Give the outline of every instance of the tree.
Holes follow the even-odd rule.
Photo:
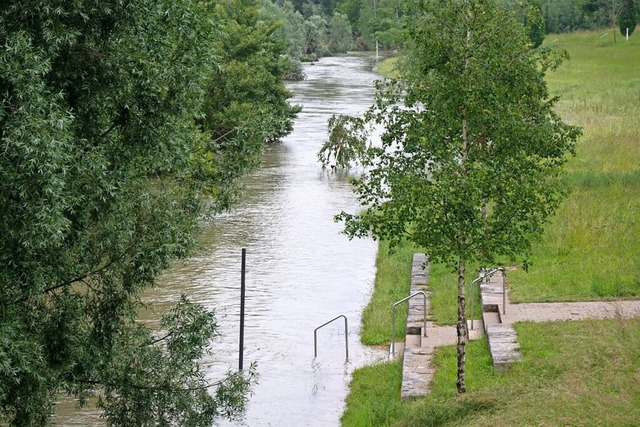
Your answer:
[[[545,24],[543,14],[541,1],[539,0],[516,1],[508,0],[507,1],[501,0],[498,4],[504,4],[504,7],[512,8],[518,19],[524,25],[528,36],[533,47],[536,48],[540,46],[544,40],[545,35],[544,30]]]
[[[444,262],[457,272],[457,334],[457,392],[465,393],[465,346],[468,336],[466,317],[465,273],[469,262],[478,261],[491,265],[500,255],[516,260],[527,255],[532,239],[541,233],[544,224],[563,198],[562,168],[580,133],[578,128],[563,123],[552,109],[558,98],[549,98],[544,73],[558,65],[564,56],[560,53],[543,49],[531,49],[525,30],[512,13],[489,0],[458,0],[446,1],[428,0],[417,4],[407,38],[401,82],[388,82],[379,87],[375,104],[367,113],[368,119],[385,125],[381,146],[369,148],[366,155],[366,172],[355,184],[355,190],[365,211],[356,215],[343,212],[336,217],[345,222],[345,231],[350,237],[369,235],[396,243],[405,238],[424,248],[433,262]]]
[[[355,48],[355,44],[353,38],[351,26],[346,16],[337,12],[336,12],[331,19],[328,32],[329,41],[329,45],[328,47],[331,53],[344,53]]]
[[[305,44],[304,35],[304,18],[300,12],[295,11],[292,3],[288,0],[284,1],[279,7],[270,0],[260,0],[260,20],[274,22],[279,21],[280,25],[274,33],[275,38],[282,41],[286,46],[286,51],[289,61],[289,68],[284,76],[286,80],[293,80],[297,81],[304,80],[306,77],[300,60],[304,53]]]
[[[292,95],[284,86],[283,79],[290,66],[286,41],[277,35],[282,23],[260,15],[260,8],[256,1],[232,0],[220,3],[216,9],[223,31],[219,40],[220,50],[217,67],[210,73],[206,87],[204,117],[198,121],[203,130],[212,137],[198,149],[203,165],[213,166],[205,171],[213,184],[209,188],[224,209],[237,197],[235,179],[254,168],[259,164],[265,144],[278,141],[292,130],[294,118],[301,109],[297,106],[291,106],[287,101]],[[211,163],[211,159],[219,160]]]
[[[361,2],[361,9],[357,26],[365,44],[369,48],[375,47],[377,42],[381,48],[386,49],[397,47],[401,41],[400,36],[402,25],[402,18],[404,13],[401,9],[401,3],[397,0],[373,0]]]
[[[230,167],[222,158],[201,156],[199,150],[211,140],[194,122],[203,115],[204,88],[216,63],[220,25],[209,2],[194,0],[157,0],[81,2],[6,0],[0,10],[0,280],[0,422],[18,426],[46,425],[57,395],[67,393],[85,402],[88,396],[96,395],[109,425],[210,425],[217,416],[230,417],[243,409],[252,372],[231,374],[216,384],[208,383],[199,360],[209,352],[216,325],[212,313],[184,298],[162,320],[160,330],[153,331],[135,319],[142,303],[141,294],[173,260],[188,255],[194,244],[201,217],[210,201],[202,192],[213,184],[211,170]]]
[[[328,50],[324,43],[325,43],[327,32],[327,22],[323,16],[316,14],[312,14],[304,22],[305,46],[305,52],[307,56],[307,59],[314,60],[323,56],[328,52]]]
[[[337,115],[333,114],[328,122],[328,126],[329,140],[324,143],[317,154],[318,159],[324,167],[335,160],[334,165],[339,167],[348,168],[352,162],[361,163],[367,147],[368,134],[365,121],[360,117],[345,115]]]
[[[618,22],[620,31],[623,36],[627,36],[627,29],[630,36],[634,31],[637,24],[637,20],[636,7],[633,0],[623,0],[622,6],[621,10],[619,14],[619,18]]]
[[[542,12],[541,0],[530,0],[525,7],[526,9],[524,13],[524,23],[529,39],[535,49],[543,43],[545,35],[544,30],[544,20]]]

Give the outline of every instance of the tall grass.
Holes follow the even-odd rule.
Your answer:
[[[374,286],[374,292],[370,301],[363,312],[361,336],[361,340],[364,344],[371,345],[389,344],[391,335],[392,313],[391,308],[394,303],[408,295],[410,287],[410,277],[413,254],[417,249],[409,243],[402,243],[394,248],[392,253],[389,252],[389,245],[385,242],[380,242],[376,263],[376,276]],[[401,321],[396,323],[396,337],[404,337],[406,329],[406,322]],[[407,304],[398,306],[397,319],[407,319]]]
[[[455,394],[456,350],[454,346],[437,349],[434,362],[436,372],[429,396],[410,401],[402,401],[399,396],[401,366],[399,362],[381,364],[356,371],[352,384],[352,391],[347,399],[347,409],[342,418],[342,426],[493,426],[556,425],[589,426],[595,425],[628,426],[637,425],[640,418],[640,372],[637,367],[640,363],[640,319],[543,323],[522,323],[516,325],[524,359],[504,373],[494,373],[485,340],[467,343],[467,380],[468,392],[462,396]]]
[[[628,42],[621,38],[615,46],[609,39],[605,43],[598,32],[580,32],[548,37],[544,43],[566,49],[572,58],[547,76],[550,92],[561,97],[558,110],[564,120],[583,127],[584,134],[578,144],[576,156],[568,162],[566,179],[570,194],[547,228],[542,240],[535,245],[532,259],[533,265],[528,274],[521,271],[513,272],[509,281],[514,301],[569,301],[626,298],[640,296],[640,127],[640,37],[632,37]]]

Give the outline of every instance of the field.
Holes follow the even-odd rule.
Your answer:
[[[617,45],[602,43],[600,33],[581,32],[568,35],[548,36],[546,42],[566,49],[572,58],[547,77],[551,94],[562,96],[558,108],[564,120],[583,127],[584,134],[577,147],[577,155],[568,164],[567,180],[571,193],[548,228],[543,240],[536,245],[532,260],[534,268],[528,273],[516,270],[510,279],[512,301],[568,301],[613,299],[640,295],[640,130],[638,126],[640,115],[640,36],[633,37],[627,42],[619,38]]]
[[[627,42],[619,38],[616,45],[600,31],[547,36],[545,44],[565,48],[572,58],[548,76],[550,93],[562,96],[557,108],[564,120],[584,127],[576,155],[568,162],[566,179],[570,194],[549,225],[541,241],[535,244],[530,272],[519,270],[508,273],[512,300],[522,302],[600,300],[640,297],[640,82],[640,35],[636,34]],[[503,374],[493,373],[486,341],[470,342],[467,348],[467,394],[457,398],[455,391],[455,348],[442,348],[435,357],[436,372],[431,393],[425,398],[407,402],[399,400],[401,368],[398,362],[367,367],[355,372],[342,422],[346,426],[495,425],[638,425],[640,413],[640,320],[609,320],[516,325],[524,360]],[[372,304],[363,322],[363,334],[368,344],[382,344],[390,336],[384,308],[388,306],[388,300],[377,295],[390,295],[398,291],[387,289],[410,272],[408,246],[391,256],[381,247],[379,263],[396,267],[379,270]],[[430,284],[435,292],[432,298],[432,317],[441,324],[455,321],[455,278],[442,266],[432,266]],[[384,279],[390,271],[397,276],[394,280]]]

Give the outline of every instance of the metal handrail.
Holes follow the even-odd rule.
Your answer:
[[[474,330],[474,309],[475,305],[474,290],[474,284],[480,280],[489,278],[498,271],[504,271],[504,268],[500,267],[501,268],[495,268],[487,272],[487,270],[483,268],[480,271],[478,278],[474,279],[471,283],[471,299],[472,303],[471,308],[471,329]],[[503,296],[504,294],[504,281],[503,283]],[[504,307],[504,301],[503,305]],[[503,299],[504,300],[504,296]]]
[[[345,334],[345,342],[346,358],[347,362],[349,358],[348,343],[348,323],[346,315],[339,315],[325,323],[321,325],[314,330],[314,358],[317,357],[317,331],[321,328],[331,323],[340,318],[344,318]]]
[[[405,298],[394,303],[392,307],[392,329],[391,352],[391,357],[395,356],[395,309],[397,305],[410,299],[422,293],[424,299],[423,300],[423,336],[427,338],[426,317],[427,319],[426,310],[426,306],[427,296],[424,291],[418,291]]]

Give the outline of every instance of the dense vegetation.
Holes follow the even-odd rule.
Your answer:
[[[359,237],[371,235],[395,243],[404,238],[424,248],[432,262],[443,263],[458,270],[458,310],[459,392],[464,393],[465,344],[467,339],[465,272],[472,262],[494,265],[497,256],[521,260],[528,255],[531,244],[562,200],[562,168],[580,133],[579,128],[565,124],[553,110],[557,99],[549,97],[544,75],[563,60],[562,51],[534,49],[517,14],[490,1],[432,2],[425,0],[416,7],[414,25],[408,28],[404,52],[399,66],[402,79],[378,85],[375,103],[365,115],[369,121],[384,126],[380,145],[371,146],[365,153],[365,173],[354,181],[356,193],[364,211],[358,214],[342,213],[337,217],[344,221],[346,235]]]
[[[186,0],[95,1],[5,0],[0,9],[0,307],[0,421],[16,425],[46,425],[57,394],[68,393],[83,402],[95,395],[110,425],[209,424],[218,416],[229,417],[242,410],[252,373],[233,373],[217,384],[208,384],[198,362],[216,331],[214,316],[185,298],[162,319],[162,331],[152,331],[136,321],[141,295],[175,259],[188,256],[195,242],[202,217],[228,207],[238,195],[235,179],[258,165],[264,145],[288,133],[299,107],[289,105],[283,78],[303,78],[300,61],[354,49],[401,48],[401,28],[411,16],[403,0],[326,0],[310,1],[232,0],[221,2]],[[559,268],[571,272],[569,282],[584,293],[567,292],[564,298],[636,295],[637,261],[637,206],[624,195],[636,189],[633,120],[637,115],[633,84],[626,75],[614,86],[583,93],[562,108],[590,111],[590,116],[569,117],[578,124],[602,124],[586,134],[587,141],[607,140],[609,145],[593,144],[578,151],[588,161],[575,163],[568,181],[578,189],[533,258],[545,275]],[[541,21],[530,17],[542,10],[547,33],[628,23],[639,3],[628,0],[532,0],[528,2],[502,2],[516,9],[534,46],[541,40]],[[514,275],[515,299],[558,299],[551,291],[535,298],[536,281]],[[608,153],[620,164],[599,174],[600,157]],[[584,257],[588,270],[565,262],[569,254]],[[617,71],[606,68],[602,74],[585,78],[606,83]],[[585,200],[597,200],[598,209],[580,210]],[[570,72],[565,86],[557,86],[559,93],[576,85]],[[607,58],[623,70],[623,55]],[[609,43],[590,35],[589,43],[603,46]],[[603,280],[617,273],[615,283]],[[566,241],[579,243],[567,250]],[[581,246],[587,240],[598,245]]]
[[[0,7],[0,420],[0,423],[24,426],[47,424],[57,395],[67,392],[83,403],[93,395],[110,425],[210,425],[216,417],[230,417],[242,410],[254,372],[234,373],[211,384],[200,367],[200,358],[210,350],[210,339],[217,332],[214,314],[183,297],[161,320],[161,329],[153,332],[136,320],[143,290],[154,285],[157,277],[174,260],[188,255],[196,239],[202,217],[226,207],[236,196],[234,179],[257,165],[264,145],[289,132],[297,109],[289,105],[282,79],[287,68],[286,45],[277,35],[281,22],[258,17],[260,9],[254,1],[207,2],[186,0],[6,1]]]
[[[293,59],[311,60],[321,56],[343,52],[353,48],[373,50],[377,48],[387,50],[400,49],[403,43],[402,29],[407,22],[412,23],[416,17],[411,10],[411,3],[404,0],[293,0],[278,0],[271,4],[269,0],[262,0],[274,14],[287,21],[286,39]],[[525,25],[529,38],[535,47],[541,44],[545,33],[561,33],[583,29],[618,28],[624,34],[624,28],[631,27],[629,32],[633,33],[636,17],[640,11],[640,3],[636,0],[499,0],[503,7],[515,10],[521,22]],[[535,18],[540,11],[542,19]]]
[[[584,134],[577,146],[576,157],[569,161],[566,181],[571,191],[538,244],[534,246],[530,272],[518,271],[508,273],[511,296],[522,302],[610,299],[640,297],[640,247],[638,173],[640,158],[638,130],[634,123],[638,114],[637,58],[640,53],[640,43],[636,40],[615,44],[611,38],[603,42],[599,32],[580,32],[547,41],[568,50],[571,59],[547,77],[551,93],[563,96],[556,109],[567,120],[584,128]],[[505,374],[494,375],[486,341],[469,343],[467,364],[468,392],[465,397],[455,397],[455,348],[442,348],[436,354],[436,376],[429,397],[404,403],[399,397],[401,370],[399,362],[363,368],[355,373],[343,420],[344,426],[415,425],[515,425],[561,424],[572,425],[633,425],[638,419],[636,382],[640,354],[637,350],[638,320],[610,320],[516,325],[524,360]],[[364,313],[380,313],[372,318],[364,316],[362,334],[370,345],[386,343],[390,336],[387,294],[397,291],[397,282],[410,273],[410,247],[404,247],[390,257],[382,246],[379,254],[375,293]],[[442,265],[431,265],[430,277],[432,317],[438,324],[455,323],[455,274]],[[390,266],[399,279],[389,280],[389,269],[379,266]]]

